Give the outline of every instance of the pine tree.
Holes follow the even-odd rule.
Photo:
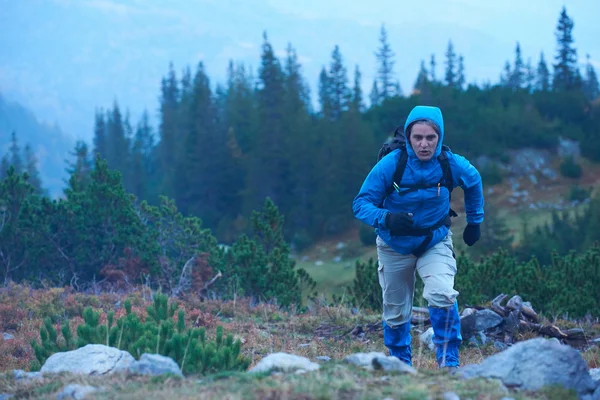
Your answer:
[[[421,92],[429,83],[429,74],[425,66],[425,64],[424,60],[421,60],[420,69],[414,84],[414,90],[417,91]]]
[[[10,163],[7,155],[5,153],[0,161],[0,180],[1,180],[5,179],[8,173],[8,171],[10,167]]]
[[[381,104],[380,99],[382,98],[381,97],[376,79],[373,82],[372,88],[370,92],[369,97],[371,107],[373,107]]]
[[[74,192],[78,192],[87,188],[91,181],[91,174],[93,166],[93,162],[89,153],[87,144],[84,141],[78,140],[75,144],[73,151],[69,153],[72,157],[76,157],[74,161],[67,161],[67,165],[66,172],[69,174],[70,178],[68,182],[69,188]],[[99,152],[95,154],[99,157]]]
[[[456,82],[456,87],[462,90],[463,89],[466,82],[465,73],[464,63],[464,59],[462,55],[460,55],[458,61],[458,66]]]
[[[393,68],[395,63],[394,58],[395,54],[394,54],[388,41],[388,35],[384,25],[382,25],[380,31],[380,36],[379,38],[380,46],[378,50],[375,54],[378,65],[377,75],[378,85],[378,92],[382,101],[390,97],[394,94],[394,80],[393,82],[394,75]]]
[[[39,174],[38,165],[38,159],[28,143],[25,147],[24,152],[25,170],[29,176],[28,180],[34,189],[36,194],[41,195],[47,195],[46,191],[42,187],[42,183]]]
[[[348,85],[348,81],[347,70],[343,63],[343,61],[339,46],[336,45],[332,53],[332,58],[329,71],[330,89],[330,96],[332,108],[332,116],[333,120],[338,120],[341,116],[343,112],[347,111],[349,104],[351,94]]]
[[[548,67],[544,58],[544,54],[542,51],[540,54],[540,59],[537,67],[537,71],[536,90],[545,92],[550,90],[550,73]]]
[[[535,87],[536,79],[535,71],[533,67],[531,62],[531,58],[528,58],[528,60],[525,69],[525,85],[529,93],[533,91]]]
[[[331,88],[331,80],[329,76],[325,67],[322,67],[321,71],[319,75],[318,90],[319,102],[321,111],[321,115],[326,119],[331,119],[333,114],[333,106],[331,96],[332,89]]]
[[[446,53],[445,54],[446,58],[445,65],[446,63],[445,78],[446,84],[451,87],[454,87],[456,84],[456,54],[454,51],[454,47],[451,40],[449,41]]]
[[[11,142],[9,150],[10,158],[10,164],[14,167],[16,174],[20,174],[24,172],[23,162],[19,143],[15,131],[13,131],[11,135]]]
[[[119,171],[124,178],[124,182],[126,183],[125,175],[128,167],[129,159],[129,149],[130,147],[126,135],[126,130],[125,121],[118,105],[115,100],[112,110],[107,113],[106,126],[107,140],[108,148],[107,161],[109,168]]]
[[[354,74],[354,84],[352,92],[352,96],[351,107],[352,109],[361,113],[364,112],[365,108],[363,101],[363,95],[361,85],[361,73],[358,65],[356,64]]]
[[[597,99],[600,95],[600,87],[597,75],[595,70],[590,60],[590,56],[588,53],[586,56],[587,61],[586,68],[586,72],[584,88],[584,92],[586,96],[589,100],[593,100]]]
[[[109,156],[109,148],[107,135],[105,118],[104,111],[101,109],[95,111],[95,121],[93,143],[94,147],[93,154],[97,154],[104,159],[107,159]]]
[[[517,41],[515,52],[515,57],[514,66],[512,70],[509,81],[508,86],[514,89],[519,89],[523,87],[525,80],[525,71],[521,53],[520,43]]]
[[[511,84],[512,74],[510,63],[509,61],[506,61],[502,74],[500,76],[500,85],[503,86],[508,86]]]
[[[150,179],[153,173],[152,163],[153,165],[152,155],[154,147],[154,140],[152,130],[149,121],[149,116],[145,109],[137,126],[132,148],[131,161],[130,181],[131,186],[130,191],[139,199],[149,200],[150,194]]]
[[[574,40],[572,33],[574,22],[568,15],[565,7],[563,7],[557,26],[555,35],[557,40],[557,53],[555,57],[556,62],[554,65],[553,86],[554,90],[569,90],[576,89],[578,85],[577,53],[573,45]]]
[[[169,66],[168,77],[162,79],[161,86],[160,113],[160,120],[159,133],[160,139],[158,151],[158,159],[159,163],[158,168],[161,174],[160,192],[168,197],[175,198],[175,190],[173,186],[176,181],[176,167],[177,161],[180,155],[180,148],[182,140],[180,133],[179,118],[180,118],[178,109],[180,96],[179,87],[173,67],[172,62]]]
[[[436,81],[436,77],[435,70],[436,66],[435,55],[433,54],[431,55],[430,64],[430,78],[431,82],[435,83]]]

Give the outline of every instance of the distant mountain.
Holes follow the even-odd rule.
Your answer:
[[[74,147],[75,141],[62,132],[59,127],[47,125],[38,121],[31,111],[17,103],[9,101],[0,94],[0,157],[8,152],[10,145],[12,132],[15,131],[21,152],[28,143],[38,158],[38,168],[43,187],[47,189],[52,197],[56,197],[60,195],[64,186],[64,181],[67,177],[66,168],[66,160],[70,158],[69,153]]]

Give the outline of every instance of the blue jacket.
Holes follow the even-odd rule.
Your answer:
[[[449,191],[443,185],[438,196],[438,188],[419,189],[400,196],[395,190],[385,199],[387,189],[393,184],[393,177],[401,150],[394,150],[379,161],[368,174],[353,202],[353,212],[357,219],[375,228],[378,235],[393,249],[402,254],[411,254],[424,240],[426,236],[392,236],[384,223],[387,212],[407,212],[413,214],[414,228],[428,228],[434,225],[448,215],[450,206],[449,201]],[[444,137],[444,125],[441,111],[438,107],[417,106],[410,113],[405,124],[405,131],[410,123],[416,120],[425,119],[432,121],[438,126],[441,134],[433,157],[425,162],[418,159],[407,139],[407,147],[408,159],[402,180],[403,183],[413,184],[418,183],[438,183],[444,174],[437,158],[441,151]],[[483,221],[483,210],[484,202],[481,177],[476,168],[465,158],[457,154],[447,151],[453,178],[453,187],[460,186],[464,192],[466,218],[468,223],[479,224]],[[433,238],[426,248],[430,248],[440,242],[448,234],[449,228],[444,225],[433,231]]]

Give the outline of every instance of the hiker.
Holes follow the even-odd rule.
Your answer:
[[[410,323],[413,303],[416,271],[424,282],[423,296],[428,303],[431,323],[434,331],[433,342],[436,346],[436,357],[439,367],[457,368],[459,364],[458,348],[462,340],[457,299],[458,292],[454,288],[454,278],[457,271],[449,217],[457,215],[450,208],[450,191],[457,186],[463,188],[467,225],[463,233],[463,240],[469,247],[479,240],[484,206],[481,176],[475,167],[465,158],[452,152],[443,144],[444,126],[441,110],[437,107],[416,106],[410,113],[404,125],[405,150],[397,149],[382,157],[367,176],[353,202],[353,212],[357,219],[375,228],[377,233],[378,275],[383,294],[383,320],[384,344],[392,355],[412,366]],[[400,168],[399,160],[405,160],[404,168]]]

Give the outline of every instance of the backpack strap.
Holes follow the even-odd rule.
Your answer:
[[[399,184],[401,182],[406,166],[408,159],[408,155],[405,144],[401,144],[399,148],[400,148],[400,155],[396,167],[393,177],[393,181],[391,186],[387,190],[387,197],[393,192],[395,188],[394,186]]]
[[[442,170],[443,174],[443,182],[444,186],[448,189],[449,193],[449,201],[451,200],[451,196],[453,189],[453,179],[452,172],[447,154],[446,152],[450,150],[447,146],[443,146],[440,154],[438,157]],[[459,215],[450,207],[449,215],[452,217],[456,217]]]

